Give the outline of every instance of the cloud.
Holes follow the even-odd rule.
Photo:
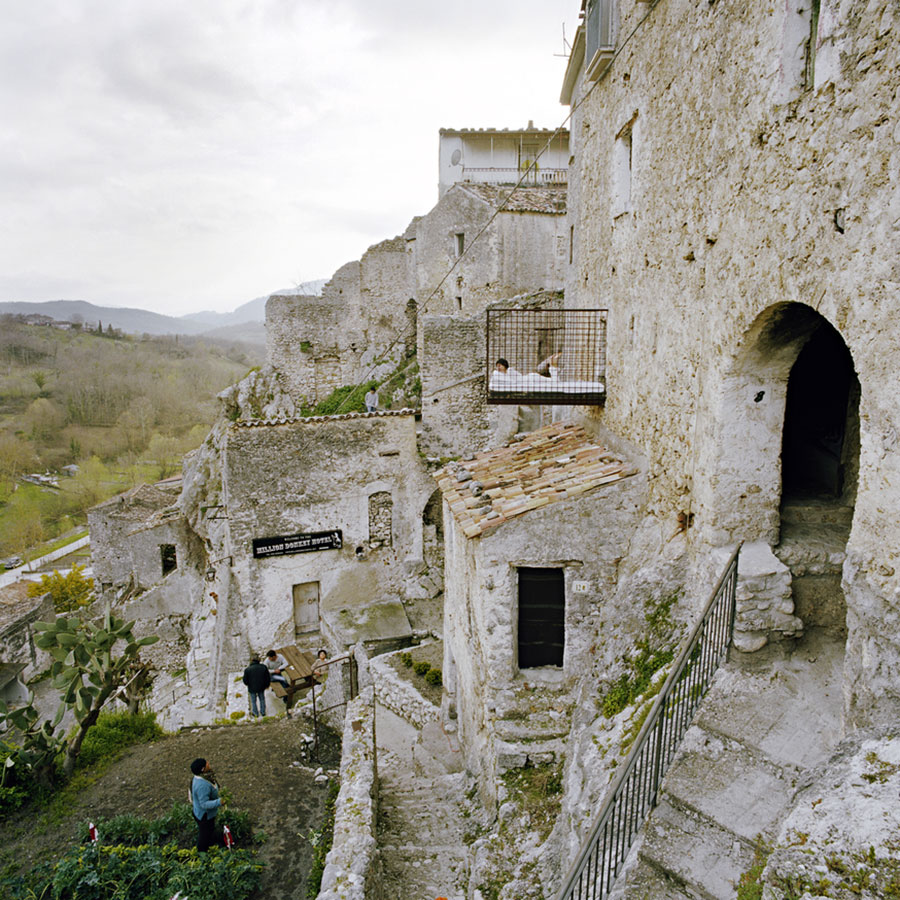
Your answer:
[[[233,304],[293,281],[325,277],[373,243],[403,230],[413,215],[425,213],[436,200],[438,127],[556,125],[566,112],[556,104],[564,62],[552,56],[562,48],[560,22],[577,14],[578,0],[493,0],[488,4],[465,0],[441,6],[409,0],[151,0],[49,0],[29,5],[6,0],[0,42],[0,195],[5,211],[0,227],[0,289],[17,290],[17,299],[57,299],[57,291],[102,303],[127,293],[164,312]]]

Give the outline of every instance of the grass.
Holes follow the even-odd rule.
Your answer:
[[[502,775],[502,779],[508,790],[510,798],[527,814],[531,826],[537,830],[543,840],[548,836],[560,811],[562,792],[562,765],[558,763],[548,763],[535,766],[529,766],[509,770]]]

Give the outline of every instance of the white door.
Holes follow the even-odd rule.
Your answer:
[[[319,581],[293,585],[293,598],[295,629],[297,635],[319,630]]]

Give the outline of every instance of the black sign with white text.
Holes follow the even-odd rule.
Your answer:
[[[341,549],[342,545],[342,530],[337,530],[256,539],[252,540],[253,558],[262,558],[322,550]]]

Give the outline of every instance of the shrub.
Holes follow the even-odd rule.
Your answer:
[[[413,668],[414,672],[418,675],[424,676],[431,668],[431,664],[426,661],[419,661],[414,663]]]
[[[94,766],[103,760],[115,756],[129,746],[152,741],[161,736],[163,731],[156,721],[155,713],[151,712],[132,714],[124,712],[101,712],[96,724],[86,733],[78,759],[78,768],[82,769]]]
[[[413,664],[413,659],[411,653],[405,652],[400,655],[400,659],[403,665],[407,668],[412,668]]]
[[[424,674],[424,679],[427,684],[434,686],[442,686],[442,673],[440,669],[432,668]]]

